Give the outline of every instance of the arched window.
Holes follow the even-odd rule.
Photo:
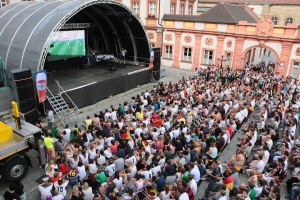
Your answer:
[[[279,24],[278,23],[278,18],[276,17],[272,17],[271,20],[274,24],[275,25]]]
[[[286,25],[290,23],[293,23],[293,18],[290,17],[286,19],[285,24]]]

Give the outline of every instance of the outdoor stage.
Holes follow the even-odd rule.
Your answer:
[[[116,63],[115,65],[117,69],[116,71],[109,71],[109,68],[105,66],[100,66],[95,64],[91,66],[87,67],[79,68],[73,68],[55,72],[48,73],[48,87],[53,94],[58,94],[59,90],[55,80],[59,80],[59,83],[66,92],[74,102],[79,108],[93,104],[112,95],[124,92],[136,87],[136,86],[150,82],[150,77],[151,73],[147,67],[135,66],[127,64],[122,64]],[[64,98],[68,104],[67,98]]]

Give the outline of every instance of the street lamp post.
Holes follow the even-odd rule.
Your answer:
[[[224,55],[221,55],[221,58],[218,58],[219,61],[221,61],[221,64],[220,68],[222,68],[222,65],[223,61],[226,61],[226,59],[224,59]]]

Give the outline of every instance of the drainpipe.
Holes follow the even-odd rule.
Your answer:
[[[160,52],[161,55],[160,56],[162,57],[163,43],[163,35],[164,31],[163,24],[162,24],[160,19],[160,15],[161,9],[160,11],[161,7],[161,0],[159,0],[159,6],[158,21],[158,26],[159,24],[162,28],[161,29],[162,34],[161,35],[161,54]]]

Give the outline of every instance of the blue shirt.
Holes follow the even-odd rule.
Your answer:
[[[157,190],[160,194],[161,191],[164,191],[165,180],[164,176],[159,177],[161,178],[156,179],[156,181],[155,181],[157,186]]]
[[[78,179],[79,175],[77,174],[73,177],[69,176],[68,178],[70,187],[71,186],[74,186],[78,184]]]
[[[54,118],[53,111],[50,110],[48,113],[48,116],[49,122],[53,122],[54,124]]]
[[[198,166],[199,172],[200,170],[201,178],[204,174],[204,168],[203,164],[202,164]]]

